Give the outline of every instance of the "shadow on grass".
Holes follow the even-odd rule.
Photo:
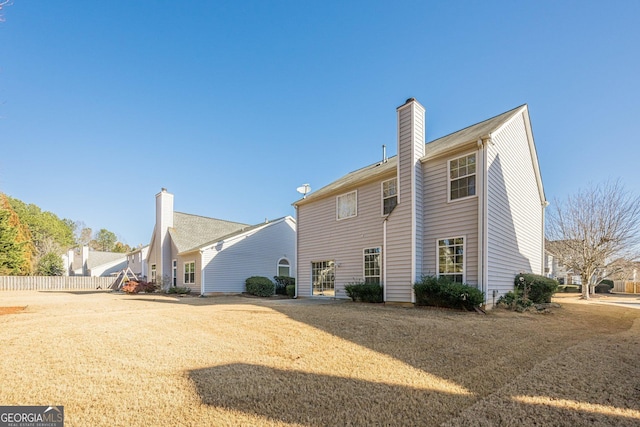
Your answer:
[[[40,290],[37,292],[42,293],[60,293],[78,295],[87,295],[103,293],[110,293],[111,291],[107,289],[103,289],[105,290]]]
[[[357,379],[278,369],[257,365],[237,363],[189,371],[189,375],[203,403],[211,406],[239,411],[287,423],[295,423],[308,426],[369,425],[434,425],[448,419],[473,402],[473,395],[452,394],[436,391],[365,381]]]

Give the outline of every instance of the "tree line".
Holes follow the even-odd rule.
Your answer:
[[[64,270],[61,255],[71,248],[79,246],[88,246],[93,250],[125,253],[131,251],[131,247],[118,241],[116,234],[104,228],[95,233],[81,221],[75,221],[60,218],[52,212],[44,211],[34,204],[28,204],[0,192],[0,275],[62,275]]]

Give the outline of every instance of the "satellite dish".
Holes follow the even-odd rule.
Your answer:
[[[303,198],[305,198],[307,193],[308,194],[311,190],[311,188],[309,184],[303,184],[303,185],[297,188],[297,191],[302,194],[303,194]]]

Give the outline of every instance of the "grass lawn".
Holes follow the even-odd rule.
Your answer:
[[[638,426],[640,417],[640,310],[580,302],[574,294],[557,299],[563,306],[549,314],[523,314],[494,310],[485,315],[442,310],[391,307],[345,302],[319,304],[306,300],[269,300],[240,297],[189,298],[86,292],[5,292],[0,295],[0,385],[0,405],[64,405],[66,426],[306,426],[441,425],[454,426],[535,425],[574,426],[585,425]]]

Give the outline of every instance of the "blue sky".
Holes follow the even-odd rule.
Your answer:
[[[95,229],[106,228],[130,245],[147,244],[154,226],[154,198],[163,186],[175,195],[176,211],[249,223],[295,214],[290,204],[299,198],[295,188],[307,182],[316,190],[348,172],[379,160],[383,143],[391,156],[396,152],[396,107],[412,96],[425,105],[428,141],[528,103],[547,198],[554,203],[588,184],[619,178],[632,192],[640,193],[640,168],[632,160],[640,157],[640,138],[637,126],[640,115],[640,2],[634,1],[231,1],[15,1],[3,10],[4,22],[0,23],[0,191]]]

